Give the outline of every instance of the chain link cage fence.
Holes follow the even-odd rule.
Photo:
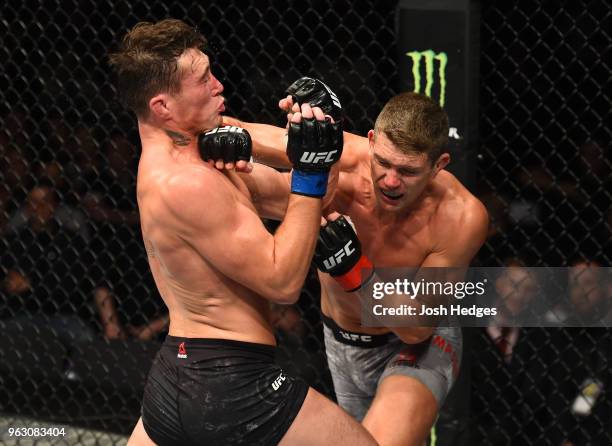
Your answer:
[[[34,1],[4,2],[0,19],[3,87],[0,91],[1,172],[0,213],[2,264],[0,370],[0,410],[8,427],[18,416],[39,420],[40,425],[66,424],[127,435],[137,419],[145,377],[167,326],[165,308],[154,286],[141,240],[135,196],[135,175],[139,147],[135,118],[118,102],[105,55],[134,23],[172,17],[197,25],[210,41],[215,56],[213,70],[225,86],[228,113],[244,120],[281,125],[284,118],[275,106],[285,87],[301,75],[320,77],[336,91],[345,105],[348,130],[364,135],[387,99],[397,93],[394,1],[212,2]],[[611,7],[606,1],[566,2],[484,2],[481,6],[480,141],[475,192],[490,210],[491,226],[488,240],[475,261],[480,265],[501,266],[513,259],[535,266],[561,266],[585,260],[610,265],[610,87]],[[524,328],[510,362],[500,357],[485,329],[466,330],[471,356],[469,393],[472,406],[454,418],[471,433],[469,442],[438,437],[439,444],[612,444],[610,359],[612,339],[609,329],[554,329]],[[274,309],[281,364],[333,399],[333,392],[324,354],[318,304],[318,282],[314,273],[307,278],[302,297],[296,306]],[[73,444],[113,444],[115,437],[100,435],[87,438],[75,434]],[[2,432],[2,440],[21,441]]]

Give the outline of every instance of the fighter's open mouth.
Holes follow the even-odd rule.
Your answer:
[[[381,188],[381,193],[386,197],[392,200],[396,200],[400,199],[403,195],[404,194],[397,193],[390,191],[386,191],[382,189]]]

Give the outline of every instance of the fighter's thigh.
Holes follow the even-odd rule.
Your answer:
[[[363,421],[364,425],[380,445],[389,446],[422,446],[437,416],[438,406],[436,399],[430,389],[417,379],[403,375],[390,375],[383,379],[380,384],[373,402]]]
[[[332,445],[336,446],[343,445],[357,446],[376,445],[376,443],[370,434],[361,425],[338,406],[315,390],[310,388],[303,404],[294,421],[279,444],[281,446],[293,446]]]
[[[127,446],[154,446],[156,445],[150,438],[146,432],[143,425],[142,418],[139,419],[128,441]]]
[[[358,348],[341,344],[336,341],[327,327],[325,327],[325,341],[327,361],[331,376],[337,401],[340,406],[358,421],[362,420],[375,394],[378,381],[383,370],[383,364],[381,363],[380,371],[376,372],[365,373],[364,369],[373,370],[372,364],[366,361],[367,367],[356,357],[350,355]],[[352,361],[348,359],[350,356]]]
[[[370,405],[375,393],[377,379],[372,379],[372,392],[367,392],[358,387],[354,382],[353,378],[347,370],[348,365],[341,366],[328,357],[328,365],[332,379],[334,390],[338,404],[354,418],[360,422],[363,418],[367,410]]]

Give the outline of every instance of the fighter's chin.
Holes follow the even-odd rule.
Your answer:
[[[389,201],[384,199],[384,197],[377,197],[376,203],[378,208],[381,210],[388,211],[396,211],[400,209],[401,208],[400,203],[389,202]]]
[[[216,113],[213,117],[212,115],[209,120],[202,125],[199,132],[197,133],[201,133],[206,132],[213,129],[214,128],[222,126],[223,121],[223,117],[220,113]]]
[[[387,212],[400,213],[405,211],[409,207],[409,203],[406,196],[403,196],[399,199],[391,199],[386,197],[382,194],[376,194],[376,204],[379,210]]]
[[[378,190],[376,196],[377,194],[377,200],[380,205],[384,205],[387,207],[396,207],[400,206],[403,202],[404,194],[399,195],[394,197],[395,196],[390,196],[384,193],[380,190]]]

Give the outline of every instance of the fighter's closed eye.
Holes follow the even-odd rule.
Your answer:
[[[378,164],[382,167],[388,168],[391,167],[391,164],[387,161],[383,159],[376,157],[376,160]]]
[[[413,176],[419,173],[418,172],[418,171],[411,169],[399,169],[398,172],[400,175],[405,176]]]

